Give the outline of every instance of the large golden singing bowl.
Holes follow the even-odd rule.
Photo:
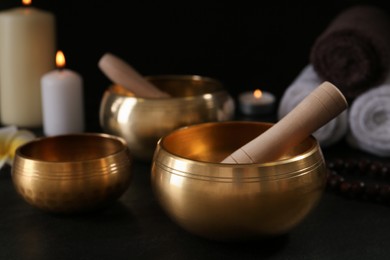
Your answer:
[[[220,122],[204,123],[178,129],[163,137],[159,140],[153,160],[151,180],[154,193],[163,210],[180,226],[191,233],[210,239],[221,240],[231,240],[263,238],[286,234],[303,220],[315,207],[322,195],[326,184],[326,168],[323,156],[319,145],[315,138],[311,136],[306,139],[299,145],[289,150],[280,160],[261,164],[224,164],[220,163],[225,157],[269,128],[272,123],[236,121],[238,122]]]
[[[223,121],[232,119],[234,115],[235,104],[233,99],[218,80],[202,76],[186,75],[164,75],[160,76],[146,77],[151,82],[165,92],[170,94],[171,98],[155,99],[147,99],[134,97],[132,93],[120,86],[115,85],[106,90],[102,98],[100,108],[100,124],[105,132],[123,137],[127,142],[131,153],[138,159],[146,161],[151,161],[159,138],[173,130],[180,127],[198,123],[214,121]]]
[[[19,147],[16,151],[14,162],[12,168],[12,180],[17,191],[29,204],[45,211],[56,213],[74,213],[96,209],[107,206],[122,195],[129,186],[132,179],[132,173],[131,169],[132,159],[125,142],[122,138],[105,134],[93,133],[82,133],[38,138]]]

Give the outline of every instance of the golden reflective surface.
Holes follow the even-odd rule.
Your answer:
[[[151,82],[165,92],[169,93],[171,97],[162,99],[147,99],[134,97],[133,94],[122,87],[117,85],[111,86],[104,94],[101,101],[99,114],[100,118],[100,123],[104,131],[111,134],[123,137],[127,142],[131,153],[138,159],[147,161],[151,161],[157,142],[159,138],[180,127],[205,122],[231,120],[234,116],[235,105],[233,99],[224,89],[221,83],[214,79],[201,76],[191,75],[163,75],[161,76],[147,77]]]
[[[159,140],[153,160],[151,178],[153,190],[159,203],[168,215],[179,225],[191,233],[211,239],[222,240],[229,240],[255,238],[279,235],[286,233],[304,220],[320,199],[326,184],[326,169],[324,159],[317,140],[311,136],[299,145],[291,149],[281,160],[263,164],[223,164],[219,162],[229,154],[269,128],[273,124],[258,122],[221,122],[205,123],[182,128],[172,132]]]
[[[132,158],[128,151],[125,141],[121,138],[104,134],[84,133],[86,134],[73,134],[39,138],[19,147],[16,152],[12,173],[12,180],[17,191],[27,202],[33,206],[49,212],[60,213],[72,213],[94,209],[107,205],[120,197],[129,186],[132,179],[131,165]]]

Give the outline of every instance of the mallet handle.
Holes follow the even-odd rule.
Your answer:
[[[149,98],[165,98],[170,96],[159,89],[148,81],[141,75],[131,66],[123,60],[116,56],[110,53],[105,53],[98,62],[98,66],[105,75],[111,80],[115,83],[121,85],[133,93],[136,97]]]
[[[279,158],[290,148],[298,144],[315,131],[337,116],[348,107],[347,101],[339,89],[330,82],[325,81],[315,89],[292,110],[288,114],[266,131],[234,152],[222,161],[222,163],[232,163],[236,164],[255,163],[260,163],[272,161]]]

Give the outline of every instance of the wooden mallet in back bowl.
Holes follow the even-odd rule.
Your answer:
[[[232,153],[223,160],[222,163],[242,164],[253,163],[264,163],[279,159],[288,149],[300,143],[318,129],[337,116],[349,106],[346,99],[339,89],[330,82],[325,81],[315,89],[292,110],[284,117],[264,132]]]
[[[168,94],[160,90],[141,75],[135,69],[122,59],[111,53],[105,53],[98,62],[98,66],[101,70],[111,81],[124,87],[133,93],[136,97],[145,98],[166,98],[170,96]]]

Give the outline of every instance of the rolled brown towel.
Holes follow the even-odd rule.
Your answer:
[[[315,41],[310,54],[310,60],[317,73],[323,80],[327,80],[337,85],[346,97],[350,101],[366,90],[383,82],[388,74],[390,67],[390,18],[386,12],[378,7],[369,5],[356,5],[345,10],[338,15]]]

